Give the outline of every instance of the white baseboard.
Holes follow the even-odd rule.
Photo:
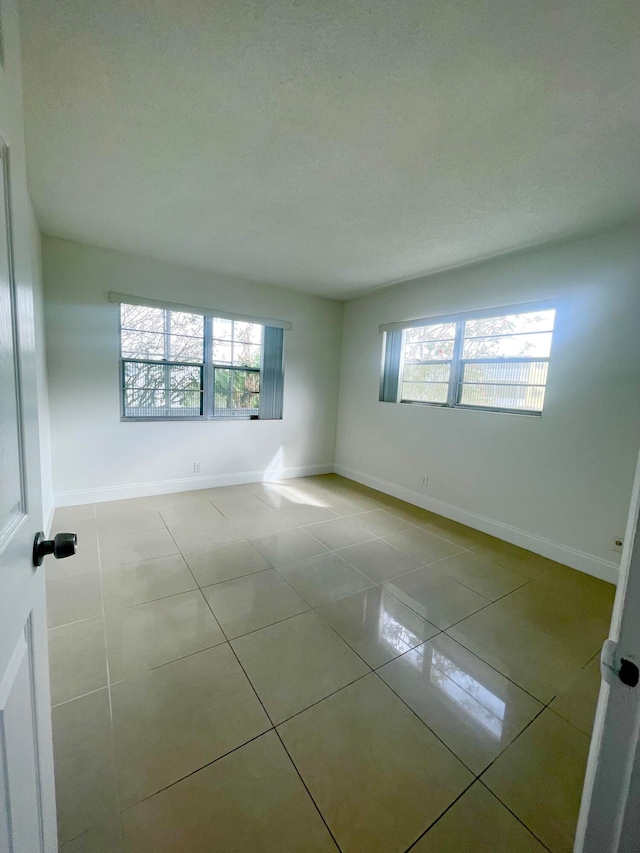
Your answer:
[[[157,495],[258,482],[273,481],[334,472],[334,463],[321,464],[284,468],[185,478],[132,484],[96,489],[78,490],[58,493],[55,497],[55,507],[73,506],[116,500]]]
[[[619,576],[619,565],[587,553],[522,530],[476,513],[461,509],[455,506],[396,484],[341,465],[335,465],[335,472],[345,477],[481,531],[606,581],[616,584]]]

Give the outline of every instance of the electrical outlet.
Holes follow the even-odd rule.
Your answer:
[[[428,476],[423,476],[422,479],[422,485],[424,486],[428,486]]]
[[[201,471],[201,463],[199,462],[195,462],[194,461],[193,466],[194,473],[200,473]]]
[[[621,538],[614,540],[614,542],[612,550],[617,552],[621,552],[623,547],[623,541]]]

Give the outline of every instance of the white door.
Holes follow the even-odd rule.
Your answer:
[[[0,849],[1,853],[39,853],[57,850],[48,674],[44,568],[35,569],[32,563],[33,539],[42,523],[34,346],[33,302],[30,284],[21,280],[18,288],[15,283],[12,247],[15,243],[11,214],[11,162],[8,147],[0,139]]]
[[[640,687],[638,683],[640,660],[640,462],[639,458],[626,533],[618,588],[614,608],[609,640],[603,650],[601,669],[604,675],[599,698],[574,849],[574,853],[638,853],[640,849]]]

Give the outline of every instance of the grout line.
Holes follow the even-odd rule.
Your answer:
[[[482,779],[478,778],[476,781],[484,788],[508,811],[541,845],[544,849],[550,853],[552,853],[550,848],[540,839],[514,811],[510,808],[486,785]]]
[[[129,810],[140,804],[171,788],[195,774],[229,756],[268,733],[274,730],[272,726],[263,731],[219,756],[192,770],[190,772],[157,790],[149,794],[120,810],[120,814]]]
[[[338,688],[320,699],[317,700],[274,725],[276,729],[285,724],[328,699],[332,697],[356,683],[369,676],[375,673],[372,669]]]
[[[118,827],[118,835],[122,845],[124,841],[124,836],[122,822],[120,817],[121,811],[120,780],[117,745],[116,744],[112,697],[106,623],[106,614],[104,602],[104,594],[101,550],[99,538],[97,543],[98,553],[100,593],[102,609],[102,615],[104,638],[104,648],[106,668],[110,730],[110,746],[112,751],[113,769],[113,784],[115,791]]]
[[[309,797],[331,837],[339,853],[342,853],[341,847],[329,826],[328,823],[306,784],[303,777],[289,752],[277,728],[275,728],[275,732],[281,744]]]
[[[204,587],[201,586],[181,550],[176,544],[177,552],[181,555],[193,579],[196,586],[193,590],[187,590],[167,596],[161,596],[158,598],[150,600],[146,602],[140,602],[136,605],[127,605],[131,607],[137,606],[155,601],[171,598],[189,592],[195,591],[196,588],[202,593],[204,599],[216,622],[219,626],[226,643],[231,649],[241,669],[248,681],[266,715],[267,719],[270,723],[270,727],[258,735],[239,745],[232,750],[194,770],[190,773],[178,780],[146,797],[142,800],[148,799],[161,791],[174,785],[191,775],[218,761],[236,751],[271,730],[275,731],[280,741],[295,769],[302,783],[310,797],[322,820],[331,836],[338,847],[337,842],[318,806],[315,802],[300,773],[286,747],[278,730],[278,727],[305,712],[316,705],[335,695],[371,674],[375,673],[383,684],[391,690],[391,691],[416,717],[454,756],[463,766],[467,766],[461,760],[438,736],[418,715],[405,701],[402,697],[398,695],[394,689],[387,684],[378,672],[381,668],[407,654],[415,648],[427,643],[435,640],[443,634],[449,639],[454,642],[458,642],[463,647],[472,654],[481,660],[509,682],[515,684],[511,679],[506,676],[490,664],[482,659],[478,654],[471,649],[469,649],[459,640],[450,636],[447,631],[457,625],[469,618],[476,613],[489,607],[493,604],[510,595],[515,590],[511,590],[498,598],[487,602],[484,606],[454,623],[444,630],[440,630],[438,633],[431,637],[418,643],[410,649],[408,649],[400,655],[385,663],[376,668],[371,667],[367,662],[349,642],[342,637],[331,624],[324,619],[325,624],[335,633],[356,656],[362,660],[367,667],[369,671],[350,682],[344,685],[331,693],[292,715],[279,723],[274,724],[254,686],[239,658],[235,651],[227,634],[218,621],[211,605],[204,594],[202,590],[228,581],[218,581],[213,584],[208,584]],[[344,558],[340,552],[354,546],[341,546],[341,548],[329,548],[309,531],[315,525],[326,523],[326,521],[312,522],[307,524],[294,524],[291,519],[288,519],[285,513],[281,512],[266,501],[262,495],[249,492],[264,503],[265,507],[270,508],[282,515],[286,520],[291,522],[291,527],[285,528],[281,531],[273,531],[262,536],[267,536],[280,533],[298,530],[310,536],[326,549],[322,554],[335,554],[349,566],[353,570],[364,578],[369,585],[368,589],[379,587],[384,588],[386,584],[391,583],[400,578],[416,572],[420,569],[427,568],[463,553],[473,553],[478,546],[477,544],[468,547],[464,547],[445,538],[445,536],[440,536],[426,528],[417,521],[410,522],[398,515],[395,515],[393,506],[383,505],[375,506],[365,509],[360,512],[352,513],[345,515],[339,513],[335,513],[335,518],[329,519],[327,521],[342,520],[350,521],[353,525],[353,518],[377,511],[384,511],[407,524],[408,526],[405,530],[397,531],[399,533],[407,533],[417,529],[448,543],[461,549],[455,554],[441,558],[430,563],[426,563],[400,575],[389,579],[377,582],[370,578],[364,573],[350,563]],[[549,707],[556,697],[554,696],[545,704],[540,702],[536,697],[531,697],[542,706],[537,713],[522,730],[488,766],[478,775],[471,771],[474,778],[472,782],[465,789],[425,831],[419,838],[414,841],[408,849],[412,849],[417,843],[431,828],[466,792],[477,779],[486,789],[490,790],[484,783],[481,778],[483,775],[503,753],[511,747],[515,742],[533,722],[539,716],[546,710],[551,710],[553,713],[553,709]],[[240,638],[262,630],[274,624],[278,624],[282,622],[287,621],[305,613],[312,612],[317,613],[317,610],[325,606],[329,606],[337,602],[358,594],[367,590],[360,590],[343,597],[334,601],[325,602],[319,605],[314,606],[307,601],[310,609],[301,613],[293,614],[289,616],[265,626],[258,628],[233,638],[235,640]],[[239,580],[243,578],[251,578],[253,574],[257,574],[270,569],[276,571],[279,577],[283,579],[288,585],[292,589],[304,600],[304,596],[300,596],[300,594],[284,576],[280,574],[280,569],[286,569],[309,558],[304,558],[301,560],[297,560],[279,567],[272,564],[270,560],[266,560],[268,564],[264,569],[261,569],[257,572],[253,572],[248,575],[242,575],[237,578],[231,578],[227,580]],[[109,671],[108,655],[106,633],[105,629],[105,653],[107,665],[107,683],[106,688],[108,692],[110,715],[111,736],[114,747],[114,753],[118,754],[115,749],[113,717],[113,709],[111,693],[111,688],[116,684],[122,683],[123,679],[119,682],[111,683]],[[408,554],[392,543],[388,542],[384,537],[395,535],[392,533],[385,533],[381,535],[377,535],[363,529],[363,531],[372,537],[361,543],[356,543],[356,545],[369,543],[382,540],[388,545],[403,554]],[[132,677],[140,676],[144,672],[148,672],[179,660],[181,660],[212,648],[222,645],[222,642],[215,645],[193,652],[189,654],[164,663],[150,669],[136,673]],[[238,531],[240,538],[235,542],[246,541],[251,544],[251,540],[233,523],[232,519],[227,517],[208,499],[207,499],[213,508],[229,523]],[[102,605],[102,615],[104,620],[106,612],[104,601],[103,582],[102,575],[103,570],[101,566],[100,551],[100,537],[96,536],[99,552],[99,566],[98,570],[100,575],[100,586]],[[523,583],[515,589],[521,589],[528,584],[532,582],[536,578],[526,578],[518,573],[513,571],[507,567],[501,567],[523,579]],[[154,507],[159,513],[165,526],[174,542],[175,540],[171,531],[166,523],[159,507]],[[94,520],[97,526],[98,518],[95,506],[93,507],[93,519],[77,519],[84,521]],[[461,586],[479,594],[476,590],[466,586],[466,584],[462,583],[455,578],[451,578]],[[74,697],[52,707],[57,707],[82,697]],[[118,785],[116,780],[116,794],[118,798],[118,809],[120,813],[120,801]],[[512,814],[514,813],[498,799],[493,792],[490,793]],[[106,687],[102,687],[83,695],[89,695],[100,691]],[[582,668],[583,670],[598,653],[596,652]],[[519,822],[530,832],[532,831],[515,815],[514,815]],[[152,531],[140,531],[137,533],[131,533],[132,536],[147,532],[151,533]],[[516,684],[518,688],[529,695],[528,691],[524,691],[523,688]],[[418,611],[415,611],[420,618],[425,619]],[[96,617],[87,617],[86,620],[76,620],[80,622]],[[253,540],[261,538],[260,536],[253,536]],[[415,610],[405,603],[405,606],[411,610]],[[62,625],[48,630],[54,630],[58,627],[65,627]],[[62,521],[61,524],[66,524],[67,521]],[[200,550],[207,550],[207,545],[206,547]],[[573,726],[583,734],[585,733]],[[120,830],[122,833],[122,828],[120,824]],[[157,531],[163,528],[156,528]],[[108,516],[103,516],[103,518],[108,518]],[[501,566],[497,562],[496,566]],[[531,833],[535,838],[535,833]],[[148,562],[146,561],[136,561],[139,562]],[[416,558],[409,554],[410,557]],[[166,556],[174,556],[172,555],[163,555]],[[73,623],[64,623],[67,624],[75,624]],[[323,618],[320,614],[316,614]],[[335,489],[332,493],[335,494]],[[70,520],[68,523],[73,523]],[[224,544],[231,544],[229,543],[221,543]],[[123,568],[119,566],[118,568]]]
[[[447,807],[424,831],[420,836],[414,840],[406,850],[405,853],[409,853],[416,845],[431,829],[467,792],[476,782],[478,780],[474,778],[469,784]]]
[[[87,692],[78,695],[62,701],[51,705],[51,710],[55,709],[68,704],[75,701],[97,693],[103,690],[108,690],[108,683],[105,683],[103,686]]]

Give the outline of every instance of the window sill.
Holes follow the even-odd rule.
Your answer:
[[[462,410],[495,414],[504,414],[538,418],[542,417],[542,411],[531,411],[501,408],[495,408],[457,404],[451,406],[444,403],[434,403],[418,401],[400,400],[399,403],[404,405],[435,408],[449,410]]]

